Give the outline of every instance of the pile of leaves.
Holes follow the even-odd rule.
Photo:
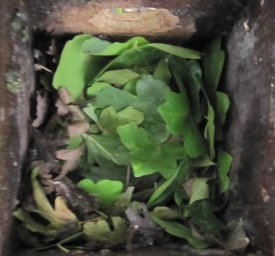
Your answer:
[[[217,90],[224,62],[224,54],[219,37],[206,47],[203,53],[173,45],[158,43],[151,43],[141,37],[134,37],[123,43],[114,43],[86,34],[76,36],[65,44],[58,66],[53,78],[53,88],[47,89],[56,94],[55,106],[56,111],[43,126],[41,95],[37,97],[37,118],[33,121],[34,133],[38,139],[44,137],[43,158],[36,154],[31,170],[31,195],[14,211],[14,216],[21,221],[20,230],[21,237],[28,236],[28,243],[36,247],[47,247],[55,245],[66,251],[64,244],[96,250],[106,248],[114,249],[124,247],[132,249],[170,241],[176,239],[186,241],[194,247],[201,249],[216,245],[229,249],[238,249],[247,246],[247,240],[232,241],[233,233],[243,234],[239,223],[233,228],[221,222],[217,215],[226,202],[230,185],[228,174],[232,158],[222,147],[223,129],[230,103],[227,94]]]

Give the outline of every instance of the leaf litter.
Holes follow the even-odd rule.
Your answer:
[[[223,128],[230,103],[229,97],[223,91],[218,91],[224,63],[224,55],[221,38],[217,38],[201,52],[173,45],[158,43],[151,43],[142,37],[134,37],[125,42],[111,42],[86,34],[76,36],[65,44],[51,85],[45,85],[44,92],[40,89],[37,93],[36,116],[32,123],[35,141],[34,149],[39,152],[32,157],[33,162],[28,169],[31,186],[28,190],[29,199],[20,203],[14,214],[19,223],[18,228],[22,241],[39,249],[55,246],[67,252],[69,248],[75,246],[94,251],[105,249],[125,248],[129,250],[163,243],[173,238],[182,241],[198,249],[204,249],[214,246],[230,250],[244,250],[249,242],[241,221],[227,224],[218,218],[220,209],[229,196],[230,186],[229,174],[232,158],[222,147]],[[49,91],[54,95],[54,111],[50,110],[49,100],[42,95],[48,95]],[[40,69],[37,76],[45,77]]]

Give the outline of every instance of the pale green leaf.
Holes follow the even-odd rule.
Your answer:
[[[120,86],[122,86],[126,84],[128,82],[139,77],[140,75],[137,73],[129,69],[121,69],[117,70],[113,70],[107,71],[101,75],[101,76],[96,79],[97,82],[103,82]]]
[[[230,180],[228,176],[228,173],[230,169],[232,162],[232,156],[226,152],[222,150],[220,150],[218,154],[218,164],[217,162],[218,168],[218,174],[220,193],[222,193],[227,192],[230,187]]]
[[[78,182],[77,187],[80,188],[86,192],[95,196],[103,206],[107,206],[114,202],[121,195],[123,188],[123,183],[119,181],[108,180],[104,179],[99,181],[95,183],[90,179],[85,178]]]
[[[126,108],[119,112],[116,112],[115,108],[111,106],[112,107],[105,108],[101,113],[97,123],[100,129],[105,133],[115,133],[117,127],[131,122],[137,125],[138,125],[143,122],[144,118],[144,113],[130,106]]]

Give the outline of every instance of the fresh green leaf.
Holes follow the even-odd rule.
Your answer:
[[[137,177],[154,173],[159,172],[163,177],[168,178],[177,170],[177,160],[184,158],[185,154],[182,147],[174,144],[158,144],[153,135],[148,132],[144,129],[140,127],[137,127],[134,123],[130,123],[119,127],[118,126],[117,130],[122,142],[130,151],[130,156],[134,174]]]
[[[171,77],[171,73],[169,69],[168,61],[167,59],[164,59],[160,60],[156,67],[155,71],[153,76],[157,79],[162,81],[169,85],[170,83]]]
[[[179,72],[177,69],[176,63],[172,63],[172,67],[174,67],[173,72],[173,76],[174,76],[180,90],[182,96],[183,102],[183,104],[181,108],[183,110],[184,108],[184,113],[180,114],[184,116],[182,132],[184,140],[184,147],[187,153],[190,157],[195,158],[201,157],[206,155],[206,147],[204,139],[197,126],[195,122],[191,113],[191,110],[187,93]],[[172,113],[172,108],[168,108]],[[175,103],[171,102],[172,106]],[[166,117],[164,117],[168,120],[170,119]],[[167,113],[165,113],[165,116],[167,116]],[[167,107],[165,109],[167,112]]]
[[[149,207],[163,205],[171,198],[171,196],[177,188],[181,186],[183,181],[185,180],[189,172],[189,165],[188,161],[184,160],[183,160],[181,164],[179,166],[177,171],[168,179],[161,184],[154,192],[149,199],[149,200],[147,204]]]
[[[128,82],[139,77],[140,75],[137,73],[129,69],[121,69],[117,70],[113,70],[107,71],[100,76],[100,77],[95,80],[98,82],[105,82],[111,84],[117,85],[118,86],[122,86],[126,84]]]
[[[132,80],[131,80],[128,82],[127,83],[123,88],[123,90],[124,90],[134,95],[136,95],[136,84],[138,79],[134,79]]]
[[[77,187],[80,188],[86,192],[95,196],[100,202],[103,206],[107,206],[114,202],[121,195],[123,188],[123,183],[119,181],[107,180],[100,180],[99,182],[95,183],[90,179],[85,178],[78,182]]]
[[[110,86],[110,84],[103,82],[95,82],[89,87],[88,87],[87,91],[87,95],[89,96],[93,96],[95,93],[99,91],[105,87]]]
[[[230,169],[232,162],[232,156],[230,155],[226,152],[222,150],[220,150],[218,154],[218,177],[219,181],[220,193],[222,193],[227,192],[230,187],[230,180],[228,176],[228,173]]]
[[[111,106],[111,107],[106,108],[102,111],[97,123],[101,130],[105,133],[115,133],[117,127],[131,122],[137,125],[138,125],[143,122],[144,118],[144,113],[130,106],[126,108],[119,112],[116,112],[115,108]]]
[[[141,111],[145,114],[145,119],[141,126],[153,134],[158,141],[163,142],[169,137],[169,135],[166,130],[165,125],[160,115],[157,110],[158,107],[165,102],[165,96],[168,91],[170,91],[169,87],[163,82],[154,78],[153,76],[149,75],[143,75],[137,82],[136,87],[137,97],[137,101],[132,103],[133,106]]]
[[[123,43],[118,42],[110,43],[107,41],[99,39],[96,40],[94,36],[93,38],[86,40],[83,44],[83,51],[93,55],[102,56],[113,56],[122,54],[124,51],[132,48],[136,48],[145,45],[149,43],[147,40],[142,37],[134,37]],[[122,8],[118,8],[116,9],[120,9]]]
[[[216,92],[219,83],[223,67],[224,62],[225,54],[223,50],[221,50],[221,38],[217,38],[213,41],[206,47],[204,56],[203,57],[204,80],[206,85],[206,89],[210,99],[213,99],[213,95],[215,95],[215,90]]]
[[[158,49],[169,54],[183,58],[190,59],[199,59],[201,58],[201,54],[199,52],[189,49],[181,47],[168,44],[156,43],[152,43],[145,46],[143,47],[150,47]]]
[[[223,131],[222,129],[224,125],[226,120],[226,116],[230,105],[230,101],[228,96],[225,93],[221,92],[217,91],[219,92],[216,92],[216,103],[215,107],[216,119],[216,139],[221,140],[223,136]]]
[[[102,136],[98,135],[83,135],[83,137],[85,141],[87,146],[88,154],[94,156],[96,159],[99,155],[119,165],[128,165],[129,163],[129,158],[127,149],[122,145],[119,139],[120,138],[115,135],[106,135]]]
[[[206,178],[194,178],[193,180],[193,184],[192,188],[191,197],[189,203],[190,204],[194,203],[196,201],[209,198],[209,192],[208,179]]]
[[[191,231],[182,224],[178,223],[180,222],[173,221],[169,221],[163,220],[153,215],[151,215],[151,218],[153,222],[154,222],[167,232],[169,234],[173,236],[187,240],[190,244],[196,248],[201,249],[205,249],[211,245],[207,242],[199,239],[193,236]]]
[[[88,241],[96,242],[98,244],[99,248],[105,247],[106,248],[123,244],[127,241],[127,225],[125,220],[120,217],[111,217],[111,220],[113,228],[111,229],[109,225],[106,220],[102,219],[102,218],[91,221],[85,222],[83,226],[83,231]]]
[[[127,92],[111,86],[107,86],[102,89],[101,90],[94,93],[95,98],[93,102],[92,100],[92,105],[96,107],[97,108],[105,108],[109,106],[112,106],[118,111],[124,108],[132,105],[136,100],[136,96],[133,95]]]
[[[96,107],[95,109],[94,105],[90,104],[88,104],[87,107],[83,108],[83,112],[92,120],[95,122],[99,121],[98,120],[98,117],[95,111],[96,111]]]
[[[90,38],[86,38],[86,40],[81,44],[82,48],[81,48],[83,52],[87,54],[96,55],[101,52],[105,50],[108,46],[112,45],[112,43],[106,40],[101,39],[97,37],[91,37],[90,35]]]
[[[215,124],[214,122],[215,116],[213,108],[208,101],[208,107],[207,105],[208,110],[207,117],[207,121],[205,129],[205,136],[208,142],[209,149],[209,153],[210,159],[214,159],[215,155]]]
[[[179,219],[180,217],[180,215],[178,211],[174,209],[164,206],[160,206],[155,208],[154,209],[151,213],[151,215],[153,215],[163,220],[172,220]]]
[[[82,52],[82,46],[83,42],[92,36],[86,34],[75,36],[72,40],[68,41],[63,49],[59,63],[53,79],[53,86],[57,89],[62,87],[67,89],[75,101],[79,96],[81,96],[86,85],[90,80],[94,78],[99,71],[105,64],[105,62],[92,56],[86,54]]]
[[[158,111],[166,123],[168,132],[174,135],[178,135],[183,133],[184,131],[184,123],[186,119],[190,114],[189,110],[189,106],[186,106],[186,102],[184,102],[184,98],[182,94],[173,92],[167,92],[166,97],[166,102],[159,107]]]

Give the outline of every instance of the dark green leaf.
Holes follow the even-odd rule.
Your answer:
[[[186,178],[189,172],[189,165],[188,161],[184,160],[183,160],[181,164],[179,166],[177,171],[168,179],[161,184],[154,192],[149,199],[148,203],[147,203],[149,207],[163,205],[170,199],[172,194],[174,193],[176,189],[182,185],[182,183]]]
[[[219,92],[216,92],[216,103],[215,107],[216,119],[216,139],[221,140],[223,136],[223,132],[222,129],[224,125],[226,120],[226,116],[230,105],[230,101],[228,96],[225,93],[221,92],[217,91]]]
[[[210,246],[210,244],[205,241],[199,239],[193,236],[191,231],[182,224],[178,223],[180,222],[173,221],[169,221],[163,220],[153,215],[151,215],[151,219],[164,230],[164,231],[173,236],[187,240],[190,244],[196,248],[200,249],[204,249]]]
[[[208,103],[207,108],[208,108],[207,117],[207,121],[205,129],[205,136],[208,142],[209,149],[209,153],[210,159],[214,159],[215,155],[215,124],[214,122],[215,116],[213,108],[210,104],[211,103]]]
[[[116,180],[125,183],[125,182],[127,178],[127,167],[118,165],[111,161],[103,157],[97,156],[96,162],[100,166],[96,166],[88,163],[85,167],[84,165],[85,171],[81,173],[85,178],[87,178],[91,179],[95,182],[97,182],[103,179]]]
[[[210,208],[209,202],[206,200],[195,201],[191,206],[190,204],[189,209],[191,218],[191,222],[200,228],[201,231],[205,234],[209,234],[217,236],[220,236],[220,229],[224,227],[223,226],[222,224],[213,213]]]
[[[83,135],[83,137],[85,141],[87,146],[88,154],[91,155],[96,158],[99,156],[101,156],[119,165],[128,165],[129,161],[129,157],[127,149],[122,145],[118,137],[114,135],[107,135],[103,136],[97,135]]]
[[[230,169],[232,162],[232,157],[227,152],[220,150],[218,154],[218,175],[219,181],[220,193],[222,193],[227,192],[230,187],[230,180],[228,176],[228,173]]]
[[[225,55],[223,50],[221,50],[221,38],[217,38],[206,47],[204,56],[203,57],[204,80],[206,85],[207,92],[210,98],[210,100],[212,100],[219,83],[223,67]]]

